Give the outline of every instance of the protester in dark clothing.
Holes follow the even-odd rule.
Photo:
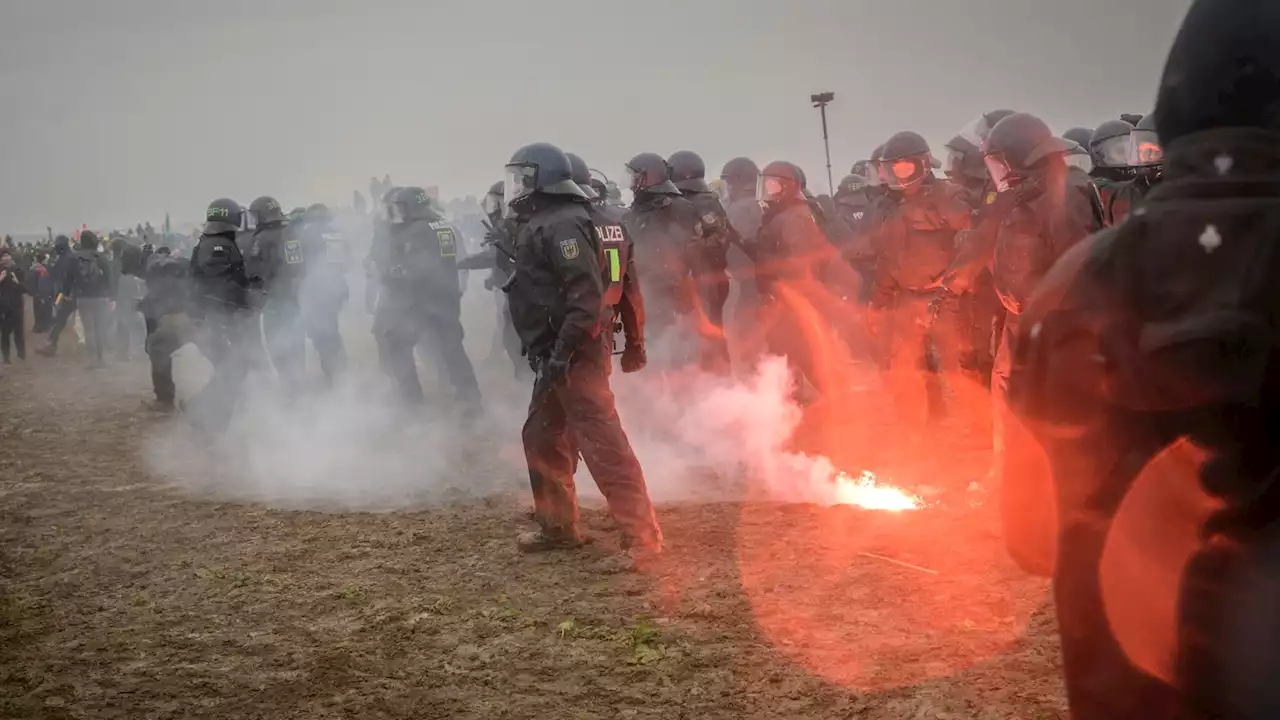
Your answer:
[[[1010,435],[1004,481],[1020,499],[1005,537],[1011,553],[1026,569],[1052,574],[1071,717],[1109,720],[1189,718],[1244,720],[1280,717],[1280,645],[1275,642],[1280,614],[1280,442],[1280,380],[1274,319],[1280,290],[1280,4],[1253,0],[1199,0],[1193,4],[1172,48],[1157,96],[1155,124],[1165,150],[1164,180],[1124,222],[1075,247],[1045,277],[1027,305],[1016,340],[1007,397],[1033,437]]]
[[[99,252],[99,239],[92,231],[81,232],[77,250],[74,254],[74,264],[68,264],[66,274],[62,279],[65,294],[71,298],[80,314],[85,334],[85,343],[91,366],[95,368],[105,367],[105,354],[110,332],[110,314],[114,308],[114,275],[109,262]]]
[[[50,273],[54,286],[54,315],[46,346],[37,350],[43,355],[52,356],[56,354],[60,337],[76,310],[74,299],[70,295],[66,280],[77,263],[76,254],[72,251],[70,239],[60,234],[54,242],[55,261],[50,269]]]
[[[28,289],[33,298],[34,333],[42,333],[48,330],[53,321],[53,316],[55,293],[52,275],[47,266],[48,258],[47,253],[39,253],[36,258],[27,277]]]
[[[12,253],[9,249],[0,250],[0,353],[5,364],[11,364],[11,343],[16,352],[19,360],[25,360],[24,316],[24,296],[29,292],[23,281],[23,273],[14,260]]]

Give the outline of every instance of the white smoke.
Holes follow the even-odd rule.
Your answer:
[[[249,501],[285,508],[386,511],[507,495],[528,500],[528,483],[520,436],[531,388],[515,382],[509,359],[493,339],[497,321],[493,297],[474,276],[463,301],[468,351],[482,380],[487,416],[476,425],[463,425],[447,406],[447,388],[430,368],[419,368],[430,399],[426,410],[410,411],[398,406],[389,381],[380,375],[367,321],[355,291],[342,321],[353,370],[337,388],[316,391],[292,402],[283,401],[269,367],[254,370],[229,431],[221,437],[202,436],[177,419],[148,440],[150,469],[185,491],[220,499]],[[651,495],[657,503],[731,501],[761,494],[776,501],[835,503],[834,470],[826,459],[790,452],[786,447],[802,416],[791,397],[790,378],[784,359],[767,357],[751,372],[728,378],[691,370],[663,373],[654,366],[632,376],[614,372],[613,383],[623,424],[643,467]],[[188,394],[202,386],[211,369],[199,352],[189,345],[175,356],[179,387]],[[578,485],[586,501],[601,497],[583,463]],[[314,354],[308,358],[313,377],[319,374]]]
[[[690,370],[664,375],[656,372],[614,377],[621,418],[645,471],[647,484],[655,502],[711,502],[742,499],[751,491],[777,501],[834,504],[834,469],[828,459],[791,451],[786,448],[802,416],[802,410],[792,399],[791,377],[785,359],[767,356],[752,371],[731,378]]]

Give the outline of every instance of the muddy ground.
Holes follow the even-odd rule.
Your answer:
[[[499,482],[512,490],[484,500],[389,514],[300,512],[205,499],[147,472],[142,439],[181,419],[155,417],[137,408],[149,388],[144,360],[96,374],[71,352],[53,361],[36,357],[0,376],[0,718],[477,718],[1063,718],[1057,642],[1045,583],[1025,577],[1004,557],[989,509],[898,514],[758,503],[660,506],[670,553],[660,563],[636,573],[619,562],[603,513],[587,509],[587,523],[601,540],[580,552],[532,557],[517,554],[513,535],[526,526],[519,472]]]

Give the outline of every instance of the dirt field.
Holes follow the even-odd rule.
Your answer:
[[[670,552],[658,566],[634,573],[620,565],[602,512],[585,511],[600,542],[577,553],[530,557],[516,554],[513,536],[526,526],[520,474],[502,480],[515,491],[477,502],[390,514],[323,514],[202,500],[147,472],[141,438],[181,419],[157,418],[137,409],[149,386],[144,361],[94,375],[73,355],[53,361],[37,358],[0,376],[0,718],[475,718],[567,718],[1058,718],[1065,712],[1047,584],[1021,575],[1004,556],[987,511],[888,513],[767,504],[660,506]]]

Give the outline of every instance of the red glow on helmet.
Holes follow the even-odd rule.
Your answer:
[[[1139,161],[1143,163],[1155,164],[1161,162],[1163,157],[1163,149],[1158,143],[1144,142],[1138,146],[1137,153]]]
[[[903,159],[894,161],[891,167],[892,174],[901,181],[909,180],[917,174],[918,170],[917,164],[913,160]]]

